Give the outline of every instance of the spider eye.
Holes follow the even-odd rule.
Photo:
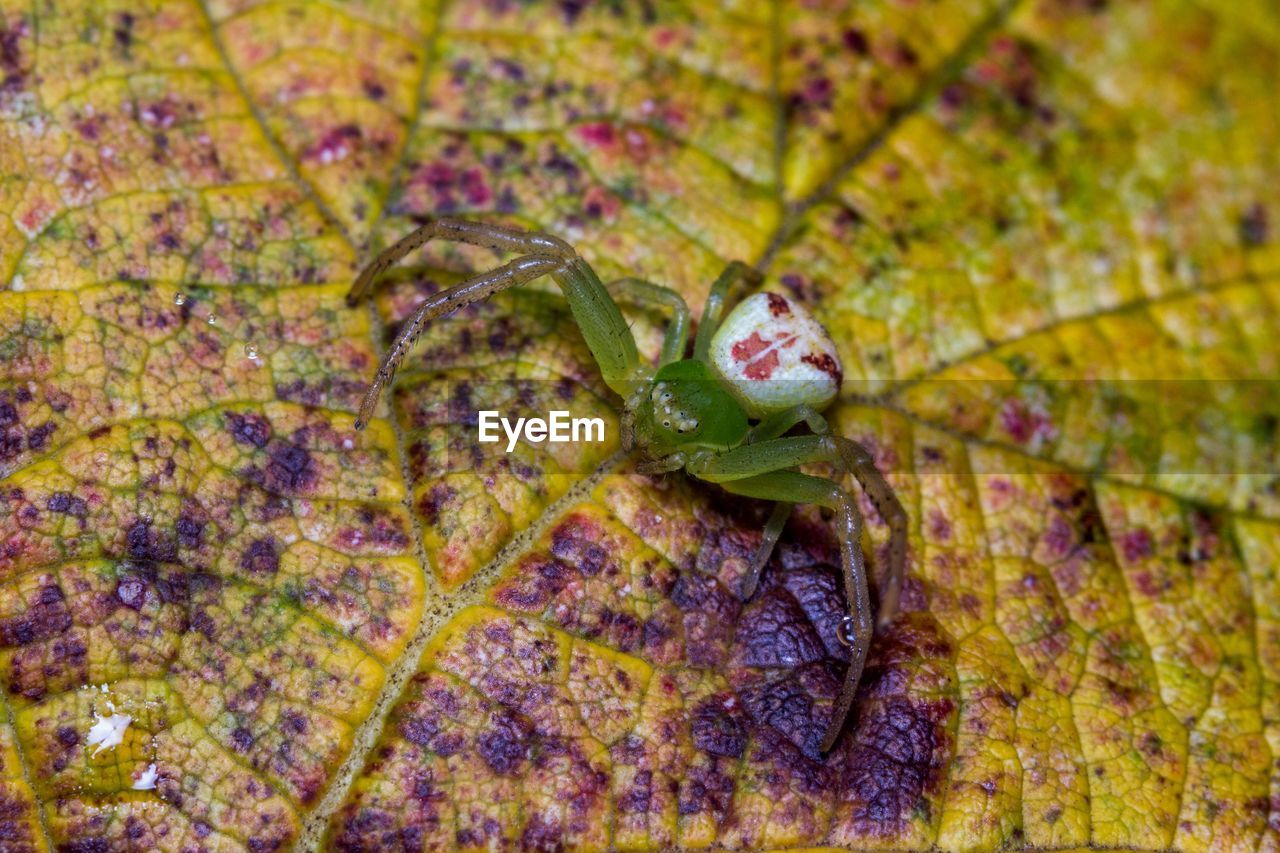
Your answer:
[[[671,429],[672,423],[669,419],[664,419],[662,422],[662,426],[667,429]]]

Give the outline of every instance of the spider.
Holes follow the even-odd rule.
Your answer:
[[[378,255],[361,273],[346,298],[355,306],[383,271],[428,241],[437,238],[519,255],[513,261],[429,297],[404,325],[385,356],[363,400],[355,426],[359,430],[372,418],[379,396],[425,327],[436,317],[542,276],[550,276],[558,285],[608,387],[626,402],[622,418],[623,445],[645,454],[639,469],[647,473],[683,471],[737,495],[776,501],[738,592],[744,601],[751,598],[794,504],[809,503],[832,509],[838,525],[843,581],[849,608],[838,633],[850,650],[849,666],[819,749],[825,754],[835,744],[851,709],[874,628],[861,540],[862,518],[854,498],[837,482],[798,471],[807,463],[828,463],[855,476],[891,529],[889,560],[882,588],[879,623],[883,627],[896,613],[906,557],[906,514],[864,447],[833,433],[820,413],[835,397],[842,377],[835,348],[826,330],[799,305],[775,293],[759,292],[742,301],[722,320],[730,287],[739,282],[760,284],[759,274],[739,261],[729,264],[710,289],[690,354],[686,357],[691,313],[680,294],[639,278],[624,278],[606,285],[568,243],[552,235],[444,217],[429,221]],[[628,303],[666,307],[671,315],[656,368],[642,360],[615,297]],[[808,434],[789,434],[804,423]]]

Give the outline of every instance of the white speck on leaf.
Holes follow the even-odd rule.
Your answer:
[[[133,783],[132,789],[137,790],[149,790],[154,789],[157,777],[157,769],[155,763],[150,763],[146,769],[139,775]]]
[[[87,736],[87,744],[97,746],[94,752],[94,757],[104,749],[113,748],[123,742],[124,734],[132,720],[132,716],[121,714],[114,714],[104,717],[95,713],[96,721],[90,729]]]

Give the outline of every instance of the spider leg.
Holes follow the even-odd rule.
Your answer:
[[[751,429],[747,438],[747,443],[757,443],[761,441],[780,438],[799,423],[804,422],[813,434],[824,435],[829,432],[829,426],[821,414],[808,405],[800,405],[795,407],[767,416]]]
[[[636,419],[633,408],[629,404],[624,406],[621,419],[620,428],[620,437],[622,448],[630,452],[635,446],[635,421]]]
[[[764,568],[782,533],[793,507],[791,503],[779,500],[774,506],[770,516],[765,525],[761,540],[753,557],[747,573],[741,583],[740,596],[744,601],[748,600],[754,595]]]
[[[662,474],[677,470],[685,466],[688,460],[686,455],[680,451],[664,457],[645,460],[637,464],[637,472],[644,474]]]
[[[608,387],[625,399],[648,376],[648,365],[641,365],[635,342],[622,314],[595,272],[565,241],[551,235],[456,219],[431,220],[377,256],[358,278],[346,299],[352,305],[370,289],[380,272],[435,236],[505,252],[520,252],[525,255],[493,271],[475,277],[454,288],[431,297],[409,321],[390,349],[365,397],[356,425],[360,429],[371,417],[382,387],[387,384],[424,325],[443,313],[543,275],[549,275],[556,281]]]
[[[813,462],[826,462],[843,468],[856,478],[890,529],[888,563],[880,587],[879,626],[886,626],[897,612],[905,570],[907,543],[907,516],[894,491],[876,467],[870,453],[859,444],[841,436],[821,434],[763,439],[708,459],[690,467],[692,476],[719,482]],[[774,426],[785,425],[786,418],[779,417]],[[771,423],[772,419],[766,419],[757,428]]]
[[[879,627],[883,627],[891,621],[897,611],[904,578],[907,547],[907,516],[895,492],[878,469],[870,453],[860,443],[838,436],[829,436],[829,440],[834,446],[844,465],[857,480],[890,530],[888,565],[880,587]]]
[[[368,292],[379,275],[415,249],[436,238],[494,249],[495,251],[550,256],[567,260],[575,257],[575,252],[567,243],[552,235],[451,218],[432,219],[383,251],[363,270],[347,295],[347,304],[352,307]]]
[[[782,437],[799,423],[804,422],[813,434],[824,435],[829,432],[829,424],[818,411],[807,405],[800,405],[768,416],[753,427],[748,434],[746,443],[751,444]],[[743,583],[743,599],[749,599],[754,592],[764,567],[783,529],[791,511],[791,505],[781,502],[776,505],[764,529],[764,535],[752,562],[751,568]]]
[[[690,313],[686,301],[674,290],[634,277],[626,277],[609,282],[605,288],[617,298],[637,305],[658,304],[671,309],[672,319],[666,331],[660,359],[661,365],[679,360],[683,357],[687,343],[690,320]]]
[[[808,435],[767,439],[720,454],[698,457],[687,467],[690,475],[719,484],[731,492],[767,499],[814,503],[836,509],[838,514],[846,594],[850,607],[853,655],[835,715],[823,741],[823,752],[834,743],[852,702],[873,627],[861,543],[862,517],[853,498],[835,483],[788,470],[812,462],[831,462],[853,473],[890,527],[890,564],[881,591],[880,625],[886,624],[896,612],[905,566],[906,542],[906,515],[891,488],[876,468],[870,454],[861,445],[842,437],[829,435]]]
[[[855,501],[849,494],[831,481],[794,471],[776,470],[721,482],[727,491],[745,496],[799,503],[813,503],[833,508],[837,511],[843,580],[849,608],[847,637],[850,647],[850,659],[841,688],[819,747],[821,752],[828,752],[837,740],[851,711],[873,633],[873,621],[861,546],[862,520]]]
[[[708,356],[711,340],[720,323],[730,289],[737,281],[744,280],[753,285],[759,285],[763,280],[762,275],[755,269],[739,261],[731,261],[711,287],[700,318],[694,344],[694,358],[706,361]]]
[[[585,260],[575,254],[550,273],[563,293],[580,331],[595,359],[606,385],[625,400],[635,392],[637,383],[645,380],[649,373],[648,365],[641,365],[635,340],[620,310],[595,272]]]
[[[362,429],[373,416],[382,388],[389,384],[398,368],[427,323],[440,316],[465,305],[487,298],[497,292],[554,272],[564,266],[564,260],[551,256],[530,255],[515,260],[494,270],[474,277],[454,287],[431,295],[403,326],[388,350],[363,400],[355,425],[356,429]]]
[[[847,492],[839,491],[838,521],[846,595],[850,608],[847,630],[841,638],[850,645],[850,661],[831,718],[819,749],[825,753],[833,747],[841,732],[852,708],[874,630],[874,625],[861,546],[863,519],[855,501]]]

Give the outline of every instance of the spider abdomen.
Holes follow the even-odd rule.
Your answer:
[[[719,375],[724,378],[751,417],[758,418],[799,405],[808,405],[820,410],[835,398],[842,380],[842,370],[835,346],[826,330],[803,306],[777,293],[763,291],[743,300],[729,314],[711,340],[709,358]]]

